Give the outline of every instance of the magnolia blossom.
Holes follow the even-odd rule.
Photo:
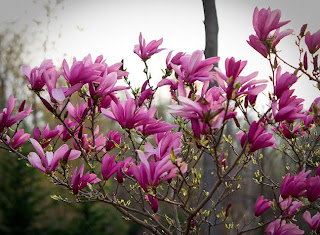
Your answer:
[[[155,141],[157,145],[157,147],[155,150],[154,148],[150,142],[147,142],[144,148],[144,150],[146,153],[146,157],[148,158],[152,157],[157,161],[158,161],[168,156],[172,153],[176,155],[181,152],[181,141],[182,133],[180,132],[173,133],[169,131],[158,134],[155,135]]]
[[[22,102],[19,108],[17,113],[13,115],[14,108],[16,103],[17,99],[14,98],[13,95],[10,95],[8,100],[7,107],[3,109],[3,110],[0,114],[0,131],[1,133],[4,129],[4,127],[10,127],[16,123],[17,123],[24,119],[25,118],[32,112],[31,105],[25,111],[24,109],[25,101]]]
[[[134,176],[139,184],[145,192],[148,192],[148,187],[156,187],[162,181],[166,181],[176,177],[179,171],[178,167],[173,164],[170,160],[169,156],[165,157],[161,160],[156,162],[154,161],[149,161],[143,152],[137,149],[137,152],[141,161],[140,165],[132,164],[131,169]],[[181,173],[185,173],[187,169],[187,164],[181,163],[181,159],[177,159],[177,165],[180,165],[180,169]]]
[[[310,212],[309,211],[305,211],[303,215],[303,219],[307,222],[310,227],[310,228],[318,233],[320,233],[320,214],[318,211],[317,214],[312,217],[311,216]]]
[[[275,47],[280,41],[284,37],[289,35],[294,31],[290,29],[280,32],[280,28],[291,21],[280,22],[281,13],[280,10],[273,10],[272,12],[270,8],[266,9],[262,9],[260,10],[256,7],[254,11],[253,18],[253,25],[256,35],[250,35],[249,38],[248,44],[256,50],[262,55],[266,57],[271,49],[275,48]],[[273,34],[270,33],[275,30]]]
[[[203,60],[204,55],[202,51],[198,50],[189,55],[184,55],[180,58],[181,66],[176,65],[172,63],[170,64],[173,69],[178,76],[180,78],[185,82],[189,83],[193,83],[198,80],[199,81],[213,81],[214,72],[212,72],[213,65],[218,63],[220,58],[218,57],[213,57]]]
[[[291,215],[298,211],[302,206],[302,202],[300,201],[293,200],[293,198],[291,197],[284,199],[283,199],[280,194],[279,199],[280,207],[282,210],[284,215]]]
[[[302,112],[303,108],[303,104],[301,103],[305,100],[292,95],[294,91],[295,90],[287,90],[282,93],[282,94],[279,100],[277,100],[279,101],[273,100],[271,105],[272,111],[272,113],[276,122],[284,121],[291,122],[295,121],[297,119],[302,118],[305,116]]]
[[[96,127],[93,134],[94,134],[94,140],[92,136],[88,137],[88,134],[77,134],[82,136],[78,137],[81,138],[81,146],[84,150],[88,152],[91,151],[95,152],[98,151],[98,152],[100,151],[105,152],[104,147],[106,144],[106,138],[101,133],[99,136],[99,126],[96,126]],[[76,142],[73,139],[73,144],[75,149],[79,149],[79,148]]]
[[[281,74],[281,66],[279,66],[277,70],[276,77],[276,81],[274,89],[274,93],[279,99],[285,91],[288,91],[291,86],[297,82],[298,78],[294,75],[287,72],[286,72],[283,74]]]
[[[36,91],[41,91],[46,82],[45,80],[45,76],[50,76],[51,73],[55,72],[55,67],[53,64],[52,60],[44,60],[39,67],[36,67],[32,69],[31,70],[30,66],[26,65],[21,66],[20,70],[25,76],[28,80],[32,89]]]
[[[87,102],[79,104],[76,104],[75,108],[70,101],[67,105],[67,109],[68,113],[73,119],[79,123],[82,123],[80,122],[84,121],[85,116],[89,114],[90,112],[89,107],[88,109],[88,104]]]
[[[317,32],[313,34],[309,33],[306,34],[305,38],[305,42],[307,46],[310,53],[313,54],[317,52],[319,50],[320,46],[320,30],[317,31]]]
[[[275,147],[275,140],[272,133],[266,133],[264,125],[263,127],[260,122],[255,121],[251,123],[248,133],[242,132],[244,131],[239,131],[237,134],[238,139],[240,142],[242,147],[244,147],[246,142],[247,142],[247,147],[250,152],[253,152],[259,149],[267,147]]]
[[[320,176],[318,175],[314,177],[310,177],[306,179],[306,196],[310,202],[313,202],[320,198]]]
[[[11,144],[12,148],[16,149],[26,142],[29,139],[30,135],[31,134],[26,133],[25,134],[23,129],[20,129],[14,134],[12,143]]]
[[[43,148],[47,147],[53,139],[54,138],[60,134],[62,126],[61,125],[57,125],[54,130],[50,130],[49,125],[50,124],[46,124],[41,132],[39,127],[37,127],[35,128],[33,134],[33,138],[38,141]]]
[[[51,174],[50,173],[55,171],[60,159],[62,159],[68,151],[69,150],[68,145],[64,144],[58,149],[53,153],[48,151],[45,154],[43,149],[39,143],[34,139],[30,138],[30,141],[37,153],[33,152],[29,153],[28,158],[29,161],[31,165],[47,174]],[[79,157],[81,153],[80,151],[74,150],[70,150],[68,158],[69,160],[73,160]]]
[[[82,164],[78,172],[78,167],[76,167],[74,171],[72,176],[71,183],[74,195],[75,194],[79,194],[77,193],[88,185],[88,183],[91,184],[97,183],[101,181],[95,174],[90,174],[88,171],[87,173],[83,175],[84,168],[84,164]]]
[[[105,150],[108,151],[112,150],[115,146],[115,144],[119,145],[123,136],[118,133],[117,131],[113,130],[111,130],[111,132],[110,130],[106,136],[106,139]]]
[[[162,37],[160,40],[153,40],[149,43],[146,45],[145,39],[143,38],[141,33],[140,32],[139,39],[139,44],[134,46],[134,53],[136,54],[144,61],[148,60],[152,55],[164,50],[163,48],[159,49],[158,47],[162,44],[163,41]]]
[[[116,163],[115,160],[115,156],[113,155],[112,154],[111,158],[109,154],[105,154],[102,159],[101,168],[101,170],[102,176],[104,180],[108,180],[118,169],[121,163],[121,162]]]
[[[217,87],[213,87],[207,91],[207,86],[204,86],[202,92],[201,96],[197,96],[196,100],[192,100],[186,97],[177,97],[181,105],[169,105],[170,110],[169,111],[171,114],[180,116],[191,121],[192,129],[195,137],[199,139],[201,134],[207,134],[210,129],[217,129],[221,127],[223,121],[231,118],[235,118],[237,112],[233,112],[229,108],[226,115],[224,106],[225,100],[222,95],[224,93],[222,89]]]
[[[267,82],[267,80],[253,80],[259,73],[255,72],[247,76],[239,76],[242,71],[246,65],[248,61],[237,61],[233,58],[227,58],[225,62],[226,74],[223,73],[220,69],[216,68],[215,69],[217,72],[216,80],[222,89],[225,91],[227,100],[233,99],[241,95],[246,94],[249,96],[256,96],[260,93],[266,88],[267,84],[261,84]]]
[[[276,219],[276,220],[270,223],[267,227],[265,231],[266,234],[269,235],[282,235],[286,234],[295,235],[300,235],[304,234],[304,231],[300,230],[298,226],[294,224],[290,223],[287,223],[286,220]]]
[[[168,70],[172,70],[172,68],[171,63],[178,66],[179,65],[181,65],[181,57],[185,55],[185,53],[181,52],[177,53],[176,55],[171,58],[172,54],[173,51],[170,51],[167,56],[166,59],[166,65]]]
[[[155,197],[149,194],[148,193],[145,197],[146,201],[148,202],[152,209],[154,213],[157,213],[158,209],[158,199]]]
[[[259,216],[264,212],[270,208],[273,204],[270,200],[266,199],[265,200],[263,196],[260,196],[257,200],[254,208],[255,212],[255,216]]]
[[[311,170],[305,171],[305,169],[304,169],[297,175],[291,176],[291,174],[287,173],[281,184],[280,190],[281,192],[281,196],[284,200],[290,196],[297,198],[298,198],[305,195],[307,186],[306,181],[307,181],[307,177],[311,172]]]

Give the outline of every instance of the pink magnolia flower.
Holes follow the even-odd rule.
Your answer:
[[[266,199],[265,200],[263,196],[260,196],[257,200],[254,208],[255,212],[255,216],[259,216],[264,212],[270,208],[272,205],[273,207],[273,202],[269,201],[271,200]]]
[[[57,127],[53,130],[50,130],[49,125],[50,124],[46,124],[41,132],[38,126],[34,130],[33,134],[33,138],[39,142],[42,147],[42,148],[46,148],[55,137],[59,135],[61,131],[60,128],[62,127],[61,125],[55,126]]]
[[[155,197],[149,194],[145,195],[145,198],[147,202],[148,202],[152,209],[154,213],[157,213],[158,209],[158,199]]]
[[[239,96],[244,94],[256,96],[260,93],[266,88],[267,84],[260,84],[268,82],[265,80],[251,80],[256,77],[258,73],[256,72],[244,77],[239,75],[247,64],[247,61],[237,61],[233,58],[227,58],[225,62],[226,74],[222,73],[221,69],[215,68],[217,73],[216,80],[222,89],[226,92],[226,96],[228,100],[233,99]]]
[[[290,173],[287,173],[281,184],[280,190],[281,192],[281,196],[284,200],[290,196],[297,198],[301,197],[306,195],[307,182],[307,176],[312,172],[309,169],[306,173],[304,168],[298,175],[295,175],[291,176]]]
[[[204,54],[203,56],[203,51],[198,50],[194,52],[193,51],[192,55],[183,55],[180,59],[181,65],[180,67],[172,63],[171,62],[171,66],[178,76],[178,77],[182,78],[183,81],[188,83],[192,83],[198,80],[199,81],[213,81],[213,77],[214,73],[212,70],[213,66],[218,63],[220,58],[218,57],[213,57],[203,60]]]
[[[279,43],[282,38],[291,34],[294,31],[290,29],[280,32],[280,28],[291,21],[278,22],[280,21],[281,14],[280,10],[273,10],[272,12],[270,8],[266,9],[262,9],[260,10],[256,7],[254,11],[253,18],[253,25],[256,35],[250,35],[248,43],[252,47],[265,57],[267,57],[269,51],[273,49]],[[273,34],[270,33],[275,30]]]
[[[320,233],[320,214],[318,211],[317,214],[312,217],[311,216],[310,212],[309,211],[305,211],[303,215],[303,219],[307,222],[310,227],[310,228],[318,233]]]
[[[284,215],[286,216],[288,215],[292,215],[299,210],[302,206],[302,202],[300,201],[293,201],[293,198],[291,197],[284,199],[283,199],[280,194],[279,199],[279,201],[281,209],[282,210]]]
[[[25,134],[23,129],[21,129],[17,131],[13,137],[12,145],[11,143],[13,149],[17,149],[18,148],[28,140],[30,136],[30,134],[26,133]]]
[[[115,156],[113,155],[112,154],[111,158],[109,154],[105,154],[102,159],[101,168],[101,170],[102,176],[104,180],[108,180],[114,173],[116,173],[121,163],[121,162],[116,163],[115,160]]]
[[[264,8],[260,10],[256,7],[253,14],[253,26],[256,33],[259,39],[260,40],[262,41],[266,40],[270,32],[283,26],[290,22],[291,21],[288,21],[280,22],[281,12],[280,10],[273,10],[272,12],[270,8],[266,9]]]
[[[181,151],[181,139],[182,133],[180,132],[173,133],[169,131],[160,134],[156,134],[155,136],[155,140],[157,147],[155,150],[154,148],[150,142],[147,142],[144,149],[147,158],[153,157],[155,161],[158,161],[168,156],[172,153],[175,155],[179,154]]]
[[[302,136],[306,135],[306,132],[301,129],[301,123],[297,124],[294,127],[293,123],[280,122],[278,129],[273,127],[270,128],[275,132],[279,131],[284,137],[290,139],[298,136]]]
[[[26,65],[21,66],[21,72],[25,75],[29,82],[32,89],[36,91],[41,91],[43,87],[45,84],[45,75],[49,75],[53,72],[55,72],[55,67],[53,64],[52,60],[46,60],[41,63],[40,67],[36,67],[32,69],[31,70],[30,66]]]
[[[247,140],[247,147],[250,152],[253,152],[259,149],[269,147],[275,147],[275,140],[272,133],[266,133],[264,125],[263,127],[260,122],[255,121],[251,123],[248,133],[242,132],[244,131],[239,131],[237,134],[238,139],[240,142],[243,148]]]
[[[144,136],[151,135],[159,133],[166,132],[176,127],[175,125],[167,124],[169,123],[159,121],[155,119],[152,119],[155,121],[145,124],[143,124],[137,127],[137,130],[143,134]]]
[[[306,179],[306,196],[310,202],[313,202],[320,198],[320,176],[316,175],[318,176],[312,177],[310,177]]]
[[[22,110],[24,109],[25,101],[22,102],[19,108],[17,113],[14,116],[13,113],[14,109],[17,99],[14,98],[13,95],[10,95],[8,100],[7,107],[3,109],[2,113],[0,113],[0,131],[1,133],[4,129],[4,127],[10,127],[16,123],[17,123],[24,119],[25,118],[32,112],[31,108],[32,106],[30,105],[26,110]]]
[[[153,96],[154,92],[151,87],[147,89],[146,90],[147,83],[148,85],[148,81],[149,80],[145,81],[141,88],[141,90],[139,94],[138,105],[140,106],[144,104],[145,100],[146,100]]]
[[[131,166],[133,163],[133,161],[131,157],[129,157],[124,160],[119,162],[119,165],[116,176],[117,180],[119,183],[123,183],[125,175],[126,176],[132,176],[133,174],[131,167]]]
[[[169,180],[177,176],[179,170],[170,160],[168,156],[157,162],[153,161],[149,162],[147,158],[143,152],[139,150],[137,150],[139,157],[141,161],[140,165],[138,166],[134,164],[131,167],[132,172],[140,186],[142,187],[145,192],[148,192],[148,187],[157,187],[160,182]],[[185,163],[181,163],[181,172],[183,173],[187,170],[187,166]]]
[[[111,150],[115,147],[115,142],[118,146],[120,144],[121,140],[124,137],[117,132],[118,131],[112,130],[110,131],[109,131],[106,137],[106,143],[105,147],[106,151],[110,151]]]
[[[294,224],[290,223],[287,223],[285,220],[277,219],[276,220],[270,223],[267,227],[265,231],[266,234],[269,235],[283,235],[287,234],[294,235],[300,235],[304,234],[304,231],[300,230],[298,226]]]
[[[95,174],[90,174],[88,171],[84,176],[83,174],[84,168],[84,164],[82,164],[78,172],[78,167],[76,167],[74,171],[72,176],[71,183],[74,195],[75,194],[79,194],[77,193],[88,185],[88,183],[91,184],[97,183],[101,181]]]
[[[127,86],[115,86],[117,82],[117,73],[115,72],[107,73],[105,72],[102,76],[96,79],[95,81],[89,82],[89,88],[90,96],[94,99],[106,99],[110,98],[115,100],[116,99],[115,94],[116,91],[124,90],[130,88]],[[101,101],[102,104],[106,101]]]
[[[57,128],[59,131],[59,137],[65,142],[71,138],[71,135],[68,130],[75,132],[74,133],[76,136],[79,132],[78,123],[74,121],[71,121],[70,118],[67,118],[65,121],[66,126],[68,127],[68,129],[66,127],[62,125],[57,126]]]
[[[62,73],[63,72],[58,72],[54,70],[49,74],[45,73],[44,75],[44,79],[47,87],[47,90],[50,96],[50,98],[53,103],[55,103],[62,104],[66,97],[70,95],[63,91],[69,90],[70,91],[68,88],[64,88],[64,90],[61,88],[57,88],[57,83],[58,79]]]
[[[291,122],[296,121],[294,120],[302,118],[305,116],[302,112],[303,108],[303,104],[302,103],[304,100],[295,96],[291,95],[293,94],[294,90],[285,90],[278,101],[274,100],[272,102],[271,106],[273,115],[276,122],[284,121]]]
[[[99,136],[99,126],[97,126],[94,131],[94,141],[93,143],[93,138],[92,136],[88,137],[88,134],[82,134],[81,138],[82,142],[81,141],[82,148],[88,152],[90,151],[94,152],[99,151],[105,152],[104,147],[106,144],[106,138],[101,133]],[[73,139],[73,144],[75,149],[79,149],[75,141]]]
[[[165,49],[163,48],[159,49],[158,47],[162,44],[163,40],[162,38],[159,40],[153,40],[149,43],[146,45],[145,39],[143,38],[141,33],[140,32],[139,39],[139,44],[138,44],[134,46],[134,53],[136,54],[144,61],[148,60],[151,56],[163,50]]]
[[[168,70],[172,70],[172,68],[171,63],[175,65],[181,65],[181,60],[180,62],[181,57],[185,55],[185,53],[181,52],[177,53],[176,55],[171,58],[172,54],[173,51],[170,51],[167,56],[166,59],[166,65]]]
[[[276,77],[276,83],[274,89],[274,94],[279,98],[281,97],[284,92],[289,90],[289,89],[293,84],[297,82],[297,77],[294,75],[287,72],[283,74],[281,74],[281,66],[279,66],[277,70]]]
[[[147,111],[146,107],[141,107],[137,108],[136,101],[132,98],[128,97],[126,101],[122,102],[118,101],[116,102],[112,101],[111,104],[111,111],[108,110],[103,108],[101,110],[102,113],[109,118],[116,121],[124,128],[132,129],[138,126],[153,123],[155,122],[155,119],[153,119],[156,109],[157,108],[153,107],[148,110]]]
[[[222,96],[223,92],[222,88],[214,87],[207,91],[207,87],[205,86],[202,91],[201,96],[197,96],[196,100],[192,100],[186,97],[178,97],[178,101],[179,101],[181,105],[169,105],[170,110],[169,111],[171,114],[181,116],[191,121],[192,129],[195,137],[199,138],[201,134],[206,134],[210,129],[217,129],[221,127],[223,121],[231,118],[235,118],[237,112],[233,112],[230,108],[225,116],[225,107],[224,109],[225,98]]]
[[[37,153],[33,152],[29,153],[28,158],[28,159],[30,163],[33,167],[37,168],[47,174],[51,174],[50,173],[55,171],[60,159],[62,159],[67,151],[69,150],[69,147],[65,144],[64,144],[57,150],[53,153],[48,151],[45,154],[43,149],[39,143],[34,139],[30,138],[30,141]],[[73,160],[79,157],[81,153],[79,153],[81,152],[76,150],[72,150],[70,151],[70,155],[68,158],[69,160]]]
[[[88,106],[88,102],[82,103],[80,105],[78,104],[74,107],[70,101],[67,105],[67,109],[68,113],[76,122],[80,123],[85,120],[85,117],[90,114],[90,111]]]
[[[320,48],[320,30],[317,31],[317,32],[313,34],[307,33],[305,37],[305,42],[307,46],[310,53],[313,54]]]

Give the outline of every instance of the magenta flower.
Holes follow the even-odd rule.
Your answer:
[[[203,51],[198,50],[194,52],[193,51],[192,55],[185,55],[180,58],[181,65],[180,67],[172,63],[171,62],[171,66],[174,70],[180,79],[181,77],[183,81],[188,83],[192,83],[198,80],[199,81],[213,81],[213,77],[214,73],[212,70],[213,66],[219,62],[219,57],[213,57],[203,60],[204,54],[203,56]]]
[[[37,67],[31,69],[30,66],[25,65],[21,66],[21,72],[25,75],[29,82],[32,89],[36,91],[41,91],[43,87],[45,84],[45,75],[47,76],[56,71],[54,66],[52,60],[46,60],[42,62],[39,68]]]
[[[124,160],[119,162],[119,165],[116,176],[117,180],[119,183],[123,183],[125,175],[128,176],[132,176],[133,174],[131,167],[131,166],[133,163],[133,161],[131,157],[129,157]]]
[[[106,137],[106,143],[105,147],[106,151],[108,151],[112,150],[115,146],[115,144],[119,145],[123,136],[118,133],[118,132],[114,130],[110,130],[112,131],[109,131]]]
[[[253,152],[262,148],[271,147],[275,147],[275,140],[272,133],[266,133],[264,125],[263,127],[260,122],[255,121],[251,123],[248,133],[242,132],[244,131],[239,131],[237,134],[238,139],[240,142],[242,147],[244,147],[245,143],[247,142],[246,149],[247,147],[250,152]]]
[[[156,110],[154,106],[148,110],[144,107],[137,108],[136,101],[132,98],[128,97],[127,101],[122,102],[118,101],[116,102],[112,101],[111,104],[111,111],[108,110],[103,108],[101,110],[102,113],[109,118],[116,121],[124,128],[126,128],[131,129],[141,125],[144,125],[155,122],[155,119],[153,119]]]
[[[24,119],[25,118],[32,112],[31,108],[32,106],[30,105],[28,109],[24,110],[25,101],[22,102],[19,108],[17,113],[14,115],[13,116],[14,107],[16,103],[17,99],[14,98],[13,95],[10,95],[8,100],[7,107],[3,109],[2,113],[0,113],[0,131],[1,133],[4,129],[4,127],[10,127],[16,123],[17,123]]]
[[[40,131],[39,127],[36,127],[34,130],[33,134],[33,138],[39,142],[42,147],[42,148],[46,148],[55,137],[59,135],[61,130],[59,129],[63,126],[58,125],[54,130],[50,130],[49,125],[50,124],[46,124],[42,131]]]
[[[312,172],[309,169],[306,173],[304,168],[298,175],[295,175],[291,176],[290,173],[287,173],[281,184],[280,190],[281,192],[281,196],[284,200],[290,196],[297,198],[301,197],[306,195],[307,181],[307,176]]]
[[[90,96],[94,99],[105,99],[110,97],[112,99],[116,99],[115,96],[115,92],[117,91],[124,90],[130,88],[127,86],[115,86],[117,82],[117,73],[115,72],[108,73],[104,72],[103,76],[99,77],[95,81],[89,82],[89,88]],[[102,103],[106,101],[101,101]]]
[[[320,233],[320,214],[318,211],[317,214],[312,217],[311,216],[310,212],[309,211],[305,211],[303,215],[303,219],[309,224],[310,228],[318,233]]]
[[[152,209],[154,213],[157,213],[158,209],[158,199],[155,197],[149,194],[145,195],[145,198],[147,202],[148,202]]]
[[[65,142],[71,138],[71,136],[68,130],[69,128],[69,130],[74,132],[74,133],[76,136],[79,132],[79,128],[76,129],[77,126],[78,128],[78,123],[74,121],[71,121],[70,118],[67,118],[65,121],[65,123],[68,128],[68,129],[65,126],[61,125],[57,126],[56,130],[57,128],[61,134],[58,136]]]
[[[134,164],[131,167],[132,172],[140,186],[141,186],[146,193],[149,187],[157,187],[161,181],[166,181],[175,177],[176,177],[179,170],[170,160],[168,156],[157,162],[151,161],[149,162],[145,155],[141,150],[137,150],[139,157],[141,161],[140,165],[138,166]],[[187,165],[184,163],[180,163],[181,167],[181,172],[184,173],[187,169]]]
[[[180,62],[181,57],[185,55],[185,53],[181,52],[177,53],[176,55],[171,58],[172,54],[173,51],[170,51],[167,56],[166,59],[166,65],[168,70],[172,70],[172,68],[171,63],[175,65],[181,65],[181,60]]]
[[[281,11],[279,10],[273,10],[272,12],[270,8],[266,9],[264,8],[260,10],[256,7],[253,14],[253,26],[256,33],[259,39],[259,40],[264,41],[266,40],[270,32],[283,26],[290,22],[290,21],[279,22],[280,20],[281,15]]]
[[[277,70],[276,77],[276,83],[274,89],[274,94],[279,98],[281,97],[284,92],[289,90],[289,89],[293,84],[297,82],[297,77],[294,75],[287,72],[283,74],[281,74],[281,66],[279,66]]]
[[[310,177],[306,179],[306,187],[307,193],[306,191],[306,196],[310,202],[313,202],[320,198],[320,176],[316,175],[318,176],[312,177]]]
[[[271,200],[266,199],[265,200],[263,196],[260,196],[257,200],[254,208],[255,212],[255,216],[260,216],[260,215],[271,207],[273,206],[273,202],[269,201]]]
[[[180,105],[169,105],[170,110],[169,111],[171,114],[181,116],[186,119],[190,119],[192,128],[195,137],[199,138],[201,134],[207,134],[210,129],[217,129],[221,127],[223,121],[232,118],[236,117],[236,112],[234,112],[229,108],[225,116],[225,106],[224,108],[225,98],[220,94],[224,93],[222,89],[217,87],[214,87],[207,91],[207,87],[205,86],[202,91],[201,96],[197,96],[196,100],[192,100],[186,97],[181,96],[177,98],[179,99]]]
[[[74,171],[72,176],[71,183],[74,195],[75,194],[79,194],[77,193],[88,185],[88,183],[91,184],[97,183],[101,181],[95,174],[90,174],[88,171],[84,176],[83,173],[84,169],[84,165],[83,163],[78,172],[78,167],[76,167]]]
[[[157,145],[157,147],[155,150],[154,148],[150,142],[147,142],[144,149],[147,158],[153,157],[155,161],[158,161],[168,156],[172,153],[176,155],[181,152],[181,139],[182,133],[180,132],[173,133],[169,131],[164,133],[158,134],[155,135],[155,141]]]
[[[280,40],[286,36],[290,35],[294,31],[290,29],[280,32],[280,28],[291,21],[280,22],[281,12],[278,10],[271,11],[270,8],[264,9],[259,10],[256,6],[253,16],[253,24],[256,35],[250,35],[248,43],[252,47],[265,57],[267,57],[269,51],[276,47]],[[272,35],[271,33],[274,29],[275,31]]]
[[[294,90],[285,90],[278,101],[274,100],[272,102],[271,106],[273,115],[276,122],[284,121],[291,122],[296,121],[294,120],[302,118],[305,116],[302,112],[303,108],[303,104],[302,103],[304,100],[300,98],[297,98],[297,96],[292,96]]]
[[[68,113],[76,122],[80,123],[85,120],[85,118],[90,112],[87,102],[83,103],[79,104],[81,105],[76,104],[75,108],[70,101],[67,105],[67,109]]]
[[[145,101],[146,100],[153,96],[154,92],[151,88],[146,89],[147,83],[148,85],[148,80],[146,80],[142,86],[141,89],[139,96],[138,103],[139,106],[143,105]]]
[[[115,160],[115,156],[113,155],[112,154],[111,158],[109,154],[105,154],[102,159],[101,168],[101,170],[102,176],[104,180],[108,180],[118,169],[121,163],[121,162],[116,163]]]
[[[292,215],[299,210],[302,206],[302,202],[300,201],[293,201],[292,197],[291,197],[284,199],[283,199],[280,194],[279,200],[280,206],[282,211],[285,216],[290,215]]]
[[[305,37],[305,42],[307,46],[310,53],[313,54],[320,48],[320,30],[317,31],[317,32],[313,34],[307,33]]]
[[[155,119],[152,119],[155,121],[145,124],[141,125],[137,127],[137,130],[143,134],[144,136],[151,135],[159,133],[166,132],[176,127],[177,126],[173,125],[163,122],[161,122]]]
[[[17,149],[18,148],[23,144],[30,138],[30,134],[26,133],[25,134],[23,129],[21,129],[17,131],[13,137],[12,145],[11,143],[13,149]]]
[[[140,31],[139,40],[139,44],[138,44],[134,46],[134,53],[136,54],[144,61],[148,60],[151,56],[163,50],[165,49],[163,48],[159,49],[158,47],[162,44],[163,40],[162,38],[159,40],[153,40],[149,43],[146,45],[145,39],[142,36],[141,32]]]
[[[266,234],[269,235],[286,235],[284,234],[291,235],[300,235],[304,234],[304,231],[300,230],[298,226],[294,224],[288,223],[285,220],[277,219],[276,220],[270,223],[267,227],[265,231]]]
[[[227,58],[225,62],[226,74],[222,73],[220,69],[216,68],[215,69],[217,73],[216,80],[220,86],[226,93],[226,97],[228,100],[233,99],[239,96],[244,94],[257,96],[260,93],[265,89],[267,85],[262,83],[266,83],[268,80],[251,80],[256,77],[258,73],[256,72],[244,77],[239,75],[246,65],[248,61],[237,61],[233,58]]]
[[[63,92],[70,89],[66,88],[56,88],[58,79],[62,73],[63,72],[58,72],[54,70],[54,71],[49,74],[45,73],[44,76],[45,81],[47,88],[47,90],[50,96],[51,101],[54,103],[62,104],[66,97],[70,95],[66,93],[68,92]],[[81,87],[77,88],[80,89]]]
[[[49,152],[44,153],[44,151],[40,144],[34,139],[30,138],[30,141],[37,153],[33,152],[29,153],[28,158],[28,159],[30,163],[33,167],[37,168],[47,174],[51,174],[50,173],[55,171],[60,159],[62,159],[66,153],[69,149],[67,145],[63,144],[60,148],[53,153],[48,151]],[[70,156],[68,156],[69,160],[73,160],[79,157],[80,155],[80,151],[75,150],[71,150],[70,152]]]
[[[83,149],[88,152],[90,151],[94,152],[98,151],[99,153],[100,151],[105,152],[104,147],[106,144],[106,138],[101,133],[99,136],[99,126],[97,126],[94,131],[94,137],[95,135],[94,144],[93,142],[93,138],[92,136],[88,137],[88,134],[83,134],[81,138],[82,142],[81,143]],[[75,149],[79,149],[75,141],[73,139],[73,144],[75,148]]]

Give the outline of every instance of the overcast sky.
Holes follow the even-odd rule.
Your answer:
[[[203,21],[202,0],[79,0],[75,1],[66,0],[51,11],[51,18],[48,25],[46,13],[43,7],[38,4],[42,1],[20,0],[0,0],[1,5],[0,14],[1,28],[7,27],[7,22],[19,21],[10,27],[14,30],[18,31],[27,26],[29,32],[26,36],[32,55],[27,63],[33,66],[38,65],[43,59],[52,58],[58,66],[63,56],[70,61],[73,56],[80,60],[90,52],[94,58],[102,53],[110,65],[123,59],[132,79],[138,84],[143,80],[142,65],[136,55],[132,53],[133,47],[138,41],[139,31],[143,34],[147,41],[163,37],[164,41],[162,47],[169,49],[153,57],[149,63],[154,74],[155,84],[161,77],[160,67],[164,68],[165,58],[169,50],[182,51],[190,53],[198,49],[205,49],[205,35]],[[299,32],[301,25],[309,22],[309,31],[314,32],[320,29],[319,4],[318,0],[286,0],[216,0],[219,25],[219,44],[218,53],[221,58],[220,67],[224,68],[224,60],[228,57],[234,56],[237,60],[248,60],[248,65],[242,74],[248,74],[255,71],[260,71],[259,78],[266,78],[270,70],[267,63],[260,54],[256,52],[245,42],[253,32],[252,21],[252,16],[255,6],[260,8],[269,6],[273,9],[282,9],[282,20],[292,20],[285,28],[291,28]],[[290,36],[279,44],[278,48],[284,50],[283,56],[291,62],[295,64],[294,58],[298,51],[294,44],[294,36]],[[318,91],[307,82],[300,80],[295,94],[309,97],[306,103],[307,107],[315,96],[319,96]],[[48,33],[48,41],[47,51],[43,53],[43,42]]]

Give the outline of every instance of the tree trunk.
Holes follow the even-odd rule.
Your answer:
[[[203,4],[204,16],[204,22],[206,39],[205,50],[205,58],[213,57],[217,56],[218,46],[218,22],[216,8],[215,4],[215,0],[202,0]],[[215,181],[211,172],[215,171],[213,161],[211,155],[205,153],[203,161],[203,182],[205,190],[208,191],[211,189],[215,182]],[[203,226],[204,234],[221,234],[222,230],[221,226],[216,226],[209,229],[208,226]],[[204,209],[208,210],[212,210],[212,203],[209,201]],[[215,218],[213,212],[210,218],[210,222],[214,222]],[[212,200],[216,201],[217,197],[215,196],[213,196]],[[212,86],[217,85],[213,83],[209,85]]]

